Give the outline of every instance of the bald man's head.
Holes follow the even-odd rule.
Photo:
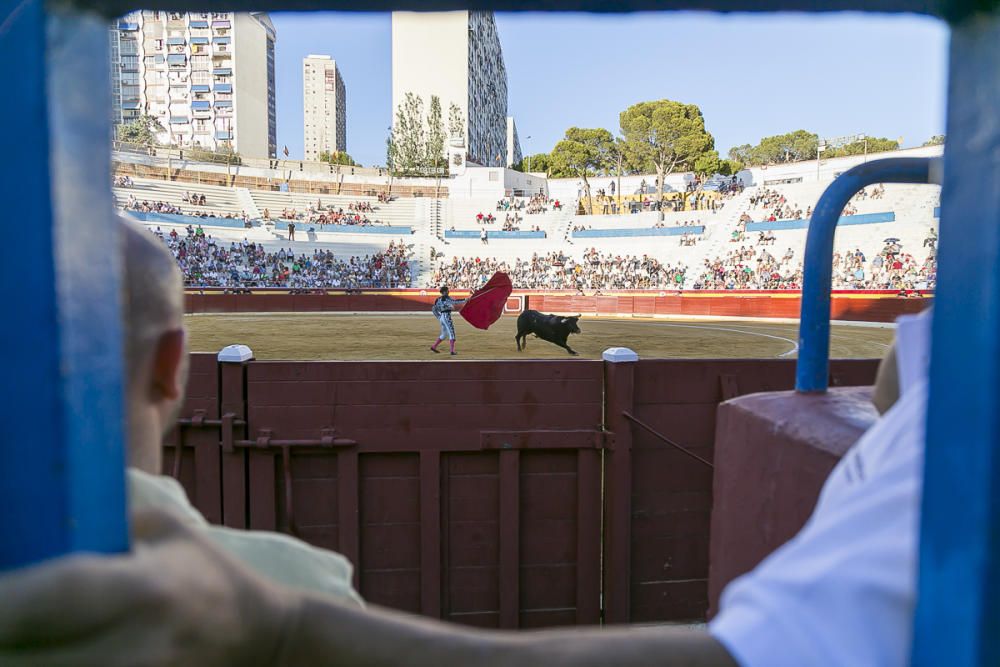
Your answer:
[[[152,473],[159,473],[161,437],[172,427],[182,400],[186,378],[187,358],[183,325],[183,288],[180,270],[168,249],[145,228],[120,216],[124,259],[123,296],[126,364],[127,370],[129,430],[129,464]]]

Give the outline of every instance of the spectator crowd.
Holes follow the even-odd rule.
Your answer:
[[[323,226],[330,225],[370,226],[377,224],[384,224],[379,220],[370,218],[367,213],[373,213],[376,209],[369,202],[361,201],[349,203],[346,209],[342,206],[323,205],[321,200],[317,200],[315,205],[310,203],[305,211],[299,211],[294,208],[283,208],[279,217],[283,220],[303,222],[307,224]],[[261,214],[266,224],[272,220],[272,214],[266,207]]]
[[[445,284],[462,289],[474,289],[485,283],[496,271],[503,271],[509,275],[515,288],[526,289],[619,290],[679,288],[683,286],[686,270],[683,264],[674,265],[662,263],[651,256],[616,255],[601,253],[591,247],[579,260],[558,252],[542,255],[536,253],[529,259],[518,259],[511,263],[490,258],[455,257],[449,262],[444,263],[432,273],[431,285]]]
[[[275,252],[269,252],[262,245],[246,241],[225,243],[217,241],[200,227],[188,226],[183,235],[173,229],[166,235],[158,228],[152,232],[164,241],[181,268],[186,287],[219,287],[237,289],[276,287],[299,289],[340,288],[390,288],[411,287],[412,279],[406,246],[402,243],[391,242],[385,251],[370,255],[339,258],[329,251],[316,249],[309,255],[282,248]]]
[[[932,249],[924,263],[918,262],[911,254],[904,251],[898,239],[886,239],[882,248],[869,260],[861,248],[833,254],[832,289],[883,290],[911,291],[915,290],[934,289],[936,281],[936,234],[932,231],[923,245]],[[789,247],[779,260],[766,247],[744,246],[723,256],[705,260],[702,272],[691,286],[695,289],[716,290],[798,290],[802,287],[803,268],[801,262],[793,264],[794,251]]]

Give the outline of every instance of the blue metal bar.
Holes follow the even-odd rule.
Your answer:
[[[0,82],[14,104],[2,111],[18,131],[0,134],[0,151],[10,158],[0,161],[0,193],[6,219],[31,221],[18,226],[16,237],[0,244],[0,280],[5,287],[4,307],[11,316],[0,329],[0,366],[3,370],[3,399],[0,403],[0,505],[4,528],[0,533],[0,571],[77,550],[112,552],[128,548],[124,490],[123,409],[118,239],[110,193],[110,127],[106,110],[110,97],[107,69],[107,23],[97,17],[73,13],[48,13],[44,2],[7,3],[0,19]]]
[[[799,354],[796,372],[796,391],[804,393],[821,393],[827,390],[828,374],[833,243],[837,224],[845,207],[856,193],[866,186],[878,183],[911,183],[922,184],[939,182],[939,160],[931,158],[892,158],[869,162],[850,169],[838,178],[824,193],[817,204],[810,222],[806,242],[799,336]]]
[[[546,0],[542,3],[537,0],[366,0],[360,3],[347,0],[283,0],[272,5],[270,9],[290,11],[383,11],[406,10],[429,11],[463,10],[522,11],[570,11],[615,12],[675,10],[698,10],[722,12],[761,12],[792,11],[821,12],[854,11],[927,14],[955,20],[979,10],[996,0],[703,0]],[[247,0],[147,0],[142,3],[143,9],[183,11],[260,11],[260,4]],[[108,17],[120,16],[136,8],[133,0],[76,0],[75,6],[101,11]]]
[[[918,590],[912,664],[918,667],[982,667],[1000,665],[1000,157],[1000,10],[954,26],[951,43],[948,120],[938,262],[939,271],[934,315],[920,536]]]

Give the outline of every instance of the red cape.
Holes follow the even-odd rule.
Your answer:
[[[498,271],[482,288],[473,293],[460,310],[460,314],[473,326],[480,329],[487,329],[501,317],[507,300],[512,291],[512,284],[507,274]]]

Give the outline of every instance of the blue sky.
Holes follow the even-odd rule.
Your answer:
[[[918,145],[934,134],[943,133],[946,78],[947,28],[933,19],[849,14],[821,16],[788,15],[718,15],[694,13],[610,15],[498,14],[497,20],[508,72],[509,104],[526,154],[550,150],[569,126],[618,128],[618,112],[638,101],[667,98],[700,105],[721,154],[737,143],[756,143],[761,137],[802,128],[829,137],[860,133],[903,139],[906,146]],[[389,14],[318,13],[314,14],[274,13],[272,17],[276,27],[278,146],[287,145],[292,157],[302,157],[302,58],[311,53],[332,55],[340,66],[347,90],[348,152],[364,165],[383,164],[385,139],[391,120],[391,23]]]

